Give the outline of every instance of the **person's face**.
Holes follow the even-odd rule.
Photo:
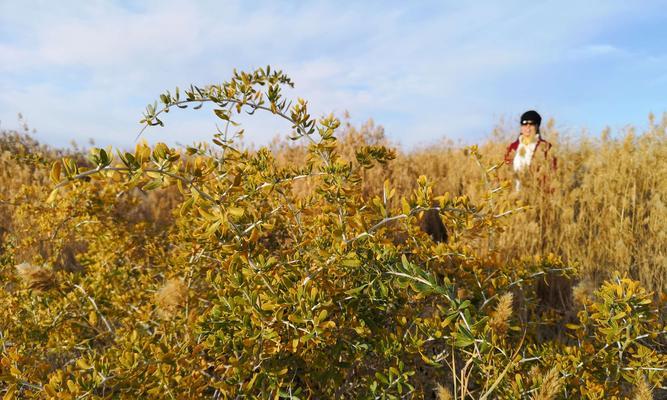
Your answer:
[[[537,125],[533,123],[529,122],[530,123],[522,123],[521,126],[521,135],[525,137],[526,138],[531,138],[535,136],[537,132]]]

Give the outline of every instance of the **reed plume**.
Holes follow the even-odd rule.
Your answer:
[[[453,398],[451,392],[445,387],[439,384],[438,383],[436,390],[436,394],[437,400],[453,400]]]
[[[560,390],[561,383],[557,367],[553,367],[546,375],[543,379],[542,384],[536,394],[531,398],[534,400],[549,400],[554,399]]]
[[[634,392],[633,400],[652,400],[653,398],[652,390],[644,377],[642,376],[637,381]]]
[[[176,314],[180,307],[184,305],[187,299],[188,288],[181,279],[170,279],[161,289],[156,292],[155,297],[156,304],[158,308],[158,312],[161,317],[168,319],[172,317]]]
[[[27,284],[28,288],[40,292],[45,291],[56,286],[56,276],[52,271],[46,268],[28,263],[23,263],[15,266],[15,267],[20,278]]]
[[[495,310],[491,314],[489,321],[489,325],[493,331],[499,334],[503,334],[509,329],[509,320],[512,314],[513,293],[508,292],[501,296]]]

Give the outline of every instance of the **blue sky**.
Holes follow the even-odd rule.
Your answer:
[[[280,1],[62,1],[0,0],[0,128],[11,129],[18,127],[17,114],[22,113],[41,141],[57,145],[94,139],[97,145],[131,147],[140,128],[138,122],[145,105],[155,100],[163,90],[225,81],[234,69],[252,69],[269,64],[290,74],[296,85],[287,95],[308,99],[314,116],[349,111],[354,124],[371,118],[385,127],[387,136],[406,147],[427,145],[446,138],[471,143],[484,141],[502,118],[511,123],[526,109],[537,109],[545,118],[554,117],[560,130],[576,133],[586,129],[595,134],[606,126],[618,131],[629,125],[645,128],[649,111],[661,115],[667,108],[667,9],[657,1],[639,2],[615,1],[429,1],[417,2],[395,1]],[[150,142],[188,143],[212,138],[216,121],[211,112],[183,110],[165,117],[166,127],[149,129],[143,136]],[[286,136],[289,126],[267,115],[243,119],[247,141],[262,145],[277,135]]]

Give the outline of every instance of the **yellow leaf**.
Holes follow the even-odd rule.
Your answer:
[[[88,320],[89,320],[90,325],[94,327],[97,325],[98,319],[96,312],[92,311],[90,311]]]
[[[227,209],[228,213],[237,218],[239,218],[243,216],[244,214],[244,210],[243,208],[235,207],[231,207]]]
[[[58,192],[58,188],[54,189],[53,189],[46,200],[46,203],[51,204],[52,204],[55,202]]]
[[[51,179],[53,183],[58,183],[60,180],[61,172],[62,168],[62,164],[60,160],[58,160],[53,163],[50,174],[50,179]]]
[[[14,396],[16,392],[16,386],[13,384],[7,388],[7,392],[6,393],[3,397],[3,400],[12,400],[15,398]]]
[[[333,321],[329,320],[321,324],[320,327],[323,329],[332,329],[336,327],[336,323]]]
[[[246,390],[250,390],[253,387],[254,383],[258,376],[258,374],[253,374],[253,376],[250,381],[249,381],[244,385]]]
[[[68,388],[70,391],[71,392],[76,393],[78,390],[78,385],[72,380],[68,380],[66,383]]]
[[[402,207],[402,212],[406,215],[408,215],[409,214],[411,209],[409,204],[405,198],[403,198],[401,199]]]
[[[54,397],[58,394],[57,393],[53,387],[52,388],[51,384],[48,384],[44,385],[44,390],[49,396]]]
[[[361,263],[359,260],[353,259],[346,259],[348,260],[344,260],[340,263],[344,266],[351,267],[357,267],[361,265]]]
[[[76,363],[76,364],[80,369],[87,370],[93,368],[83,359],[78,359]]]

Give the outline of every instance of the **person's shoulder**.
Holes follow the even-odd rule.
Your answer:
[[[545,140],[540,137],[538,141],[538,144],[543,145],[546,149],[550,149],[552,146],[552,145],[549,141]]]
[[[518,139],[514,141],[508,146],[508,150],[514,149],[518,148],[520,141],[519,139]]]

